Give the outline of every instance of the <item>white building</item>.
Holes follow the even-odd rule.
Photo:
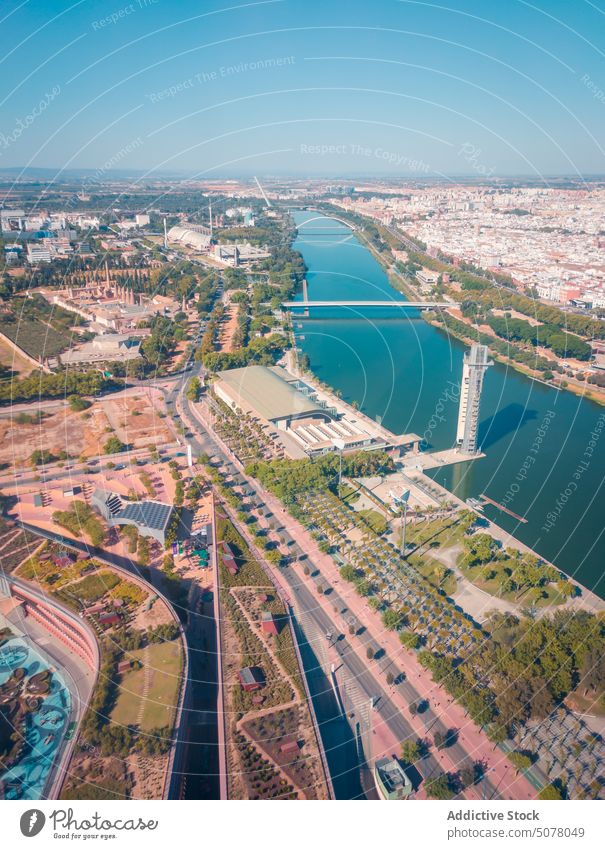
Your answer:
[[[198,251],[207,251],[210,246],[211,234],[209,228],[204,228],[207,232],[200,232],[201,228],[195,230],[188,227],[174,226],[168,232],[167,237],[169,242],[184,245]]]
[[[41,247],[29,243],[27,249],[27,261],[32,265],[51,261],[51,254],[49,248]]]
[[[461,453],[472,454],[477,453],[477,435],[479,419],[480,401],[484,375],[488,367],[493,364],[488,358],[488,349],[486,345],[473,344],[469,352],[464,355],[463,373],[461,382],[457,437],[458,448]]]
[[[0,209],[0,230],[3,232],[12,232],[25,229],[25,212],[21,209]]]
[[[223,264],[235,267],[268,258],[270,256],[270,252],[262,248],[255,247],[247,243],[246,244],[228,245],[216,244],[214,250],[214,258]]]

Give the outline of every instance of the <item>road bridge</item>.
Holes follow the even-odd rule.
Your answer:
[[[349,307],[356,308],[376,307],[385,308],[412,309],[426,309],[445,308],[454,306],[455,305],[447,302],[430,302],[414,301],[374,300],[369,301],[363,300],[333,300],[329,301],[319,300],[303,300],[299,301],[288,301],[282,303],[282,308],[287,309],[299,309],[306,310],[312,308]]]

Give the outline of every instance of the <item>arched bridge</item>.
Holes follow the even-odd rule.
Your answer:
[[[296,227],[300,235],[341,235],[338,233],[330,232],[326,227],[325,231],[321,228],[311,231],[306,230],[307,225],[320,220],[336,221],[342,224],[354,233],[358,228],[357,226],[337,216],[330,214],[321,214],[309,219]],[[319,211],[317,210],[308,210],[311,211]]]

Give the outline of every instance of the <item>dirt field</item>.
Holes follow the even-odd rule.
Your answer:
[[[26,377],[35,369],[35,365],[15,351],[2,339],[0,339],[0,364],[11,369],[21,377]]]
[[[103,455],[103,446],[113,431],[122,442],[137,448],[169,442],[173,440],[168,418],[162,419],[159,414],[165,411],[164,403],[159,393],[150,394],[146,392],[135,396],[123,396],[96,402],[87,411],[74,413],[67,407],[47,410],[46,415],[41,424],[20,424],[9,418],[0,418],[0,464],[5,463],[17,466],[24,466],[35,449],[44,449],[56,454],[62,450],[75,457],[90,457]],[[32,404],[31,413],[36,412]]]
[[[159,413],[165,413],[165,407],[163,399],[160,393],[151,391],[131,396],[123,396],[98,402],[111,427],[115,430],[117,436],[123,442],[138,448],[170,441],[173,437],[169,427],[169,418],[161,419]]]
[[[222,322],[219,333],[219,350],[229,353],[233,351],[233,337],[237,327],[237,305],[233,304],[229,304],[225,310],[225,317]]]

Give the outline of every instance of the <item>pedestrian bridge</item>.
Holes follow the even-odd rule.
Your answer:
[[[281,304],[284,309],[299,309],[303,310],[321,308],[342,307],[361,308],[372,307],[406,309],[424,309],[447,308],[455,305],[447,302],[417,302],[413,301],[375,300],[366,301],[362,300],[333,300],[329,301],[317,300],[301,300],[299,301],[288,301]]]

